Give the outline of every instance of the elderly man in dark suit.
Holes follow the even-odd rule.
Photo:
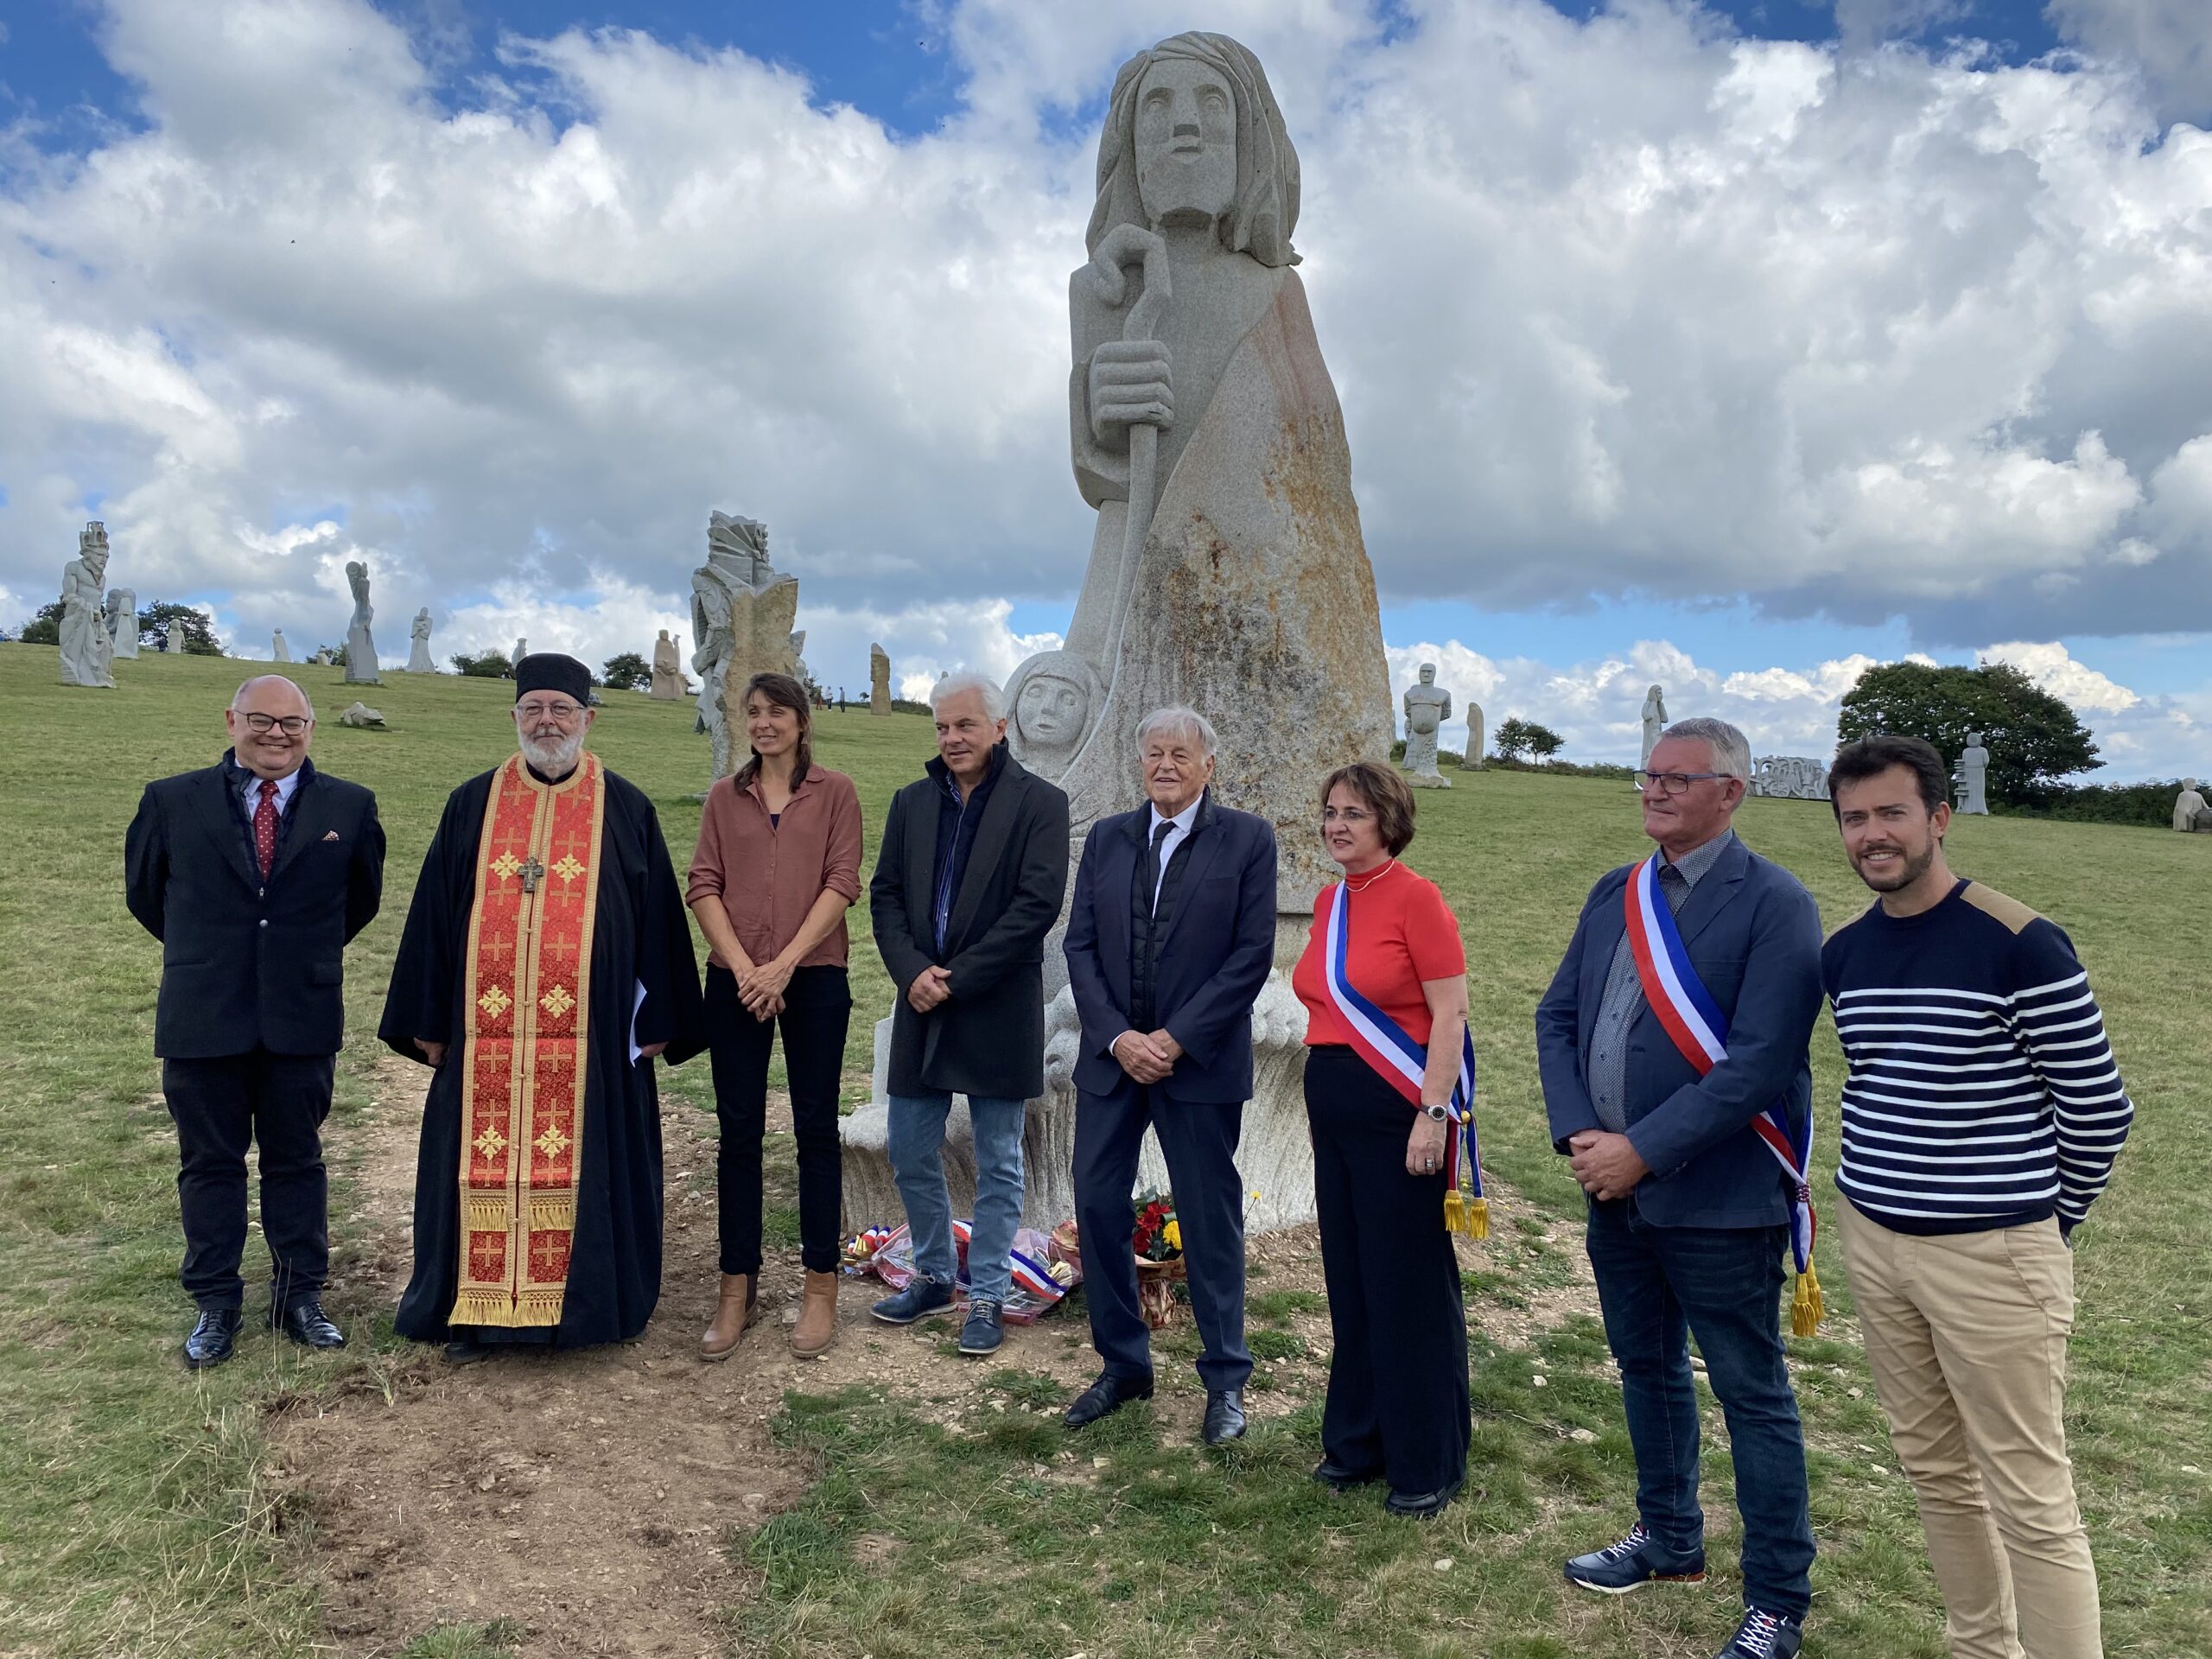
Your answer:
[[[931,690],[939,753],[926,763],[926,775],[893,797],[869,891],[874,939],[896,989],[888,1083],[888,1152],[914,1243],[917,1275],[904,1290],[874,1305],[874,1318],[902,1325],[950,1309],[958,1264],[940,1152],[953,1093],[965,1094],[973,1132],[978,1185],[968,1256],[971,1294],[958,1344],[962,1353],[978,1357],[998,1350],[1023,1194],[1022,1139],[1027,1101],[1043,1092],[1042,949],[1065,895],[1070,812],[1066,795],[1010,756],[1001,689],[976,675],[944,677]]]
[[[258,1142],[263,1230],[271,1255],[270,1324],[309,1348],[341,1348],[345,1338],[320,1306],[328,1262],[326,1175],[318,1132],[332,1101],[335,1053],[342,1043],[342,949],[378,913],[385,842],[371,791],[317,772],[308,756],[315,719],[308,699],[289,679],[267,675],[242,684],[225,717],[232,747],[217,766],[149,783],[126,837],[127,902],[132,913],[164,947],[155,1041],[181,1153],[179,1192],[187,1246],[181,1282],[200,1310],[183,1356],[194,1370],[229,1359],[243,1315],[248,1146]]]
[[[1729,1430],[1743,1537],[1744,1618],[1719,1659],[1788,1659],[1800,1650],[1814,1554],[1802,1432],[1780,1333],[1780,1303],[1796,1185],[1753,1125],[1769,1114],[1802,1131],[1810,1109],[1808,1040],[1821,1003],[1821,925],[1814,899],[1790,873],[1749,851],[1731,827],[1751,769],[1744,734],[1719,720],[1693,719],[1667,728],[1640,776],[1644,831],[1660,849],[1649,861],[1611,872],[1597,883],[1536,1019],[1540,1069],[1553,1138],[1589,1197],[1586,1237],[1637,1465],[1639,1519],[1624,1538],[1566,1564],[1570,1581],[1607,1594],[1704,1578],[1703,1516],[1698,1502],[1699,1417],[1686,1335],[1694,1334]]]
[[[1243,1185],[1235,1163],[1243,1107],[1253,1089],[1251,1010],[1273,961],[1276,925],[1276,847],[1272,825],[1258,817],[1219,805],[1210,792],[1217,742],[1212,727],[1192,709],[1171,707],[1147,716],[1138,733],[1147,805],[1095,823],[1082,855],[1065,944],[1071,982],[1082,1024],[1074,1178],[1087,1303],[1103,1373],[1067,1412],[1067,1426],[1078,1428],[1154,1390],[1147,1325],[1140,1307],[1132,1241],[1132,1191],[1147,1124],[1156,1130],[1171,1178],[1192,1306],[1204,1347],[1196,1367],[1208,1395],[1202,1438],[1217,1446],[1244,1432],[1242,1391],[1253,1363],[1243,1337]]]

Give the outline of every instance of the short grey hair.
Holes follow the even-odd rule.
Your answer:
[[[1140,722],[1135,734],[1140,750],[1155,734],[1171,734],[1194,738],[1210,757],[1217,752],[1217,738],[1214,727],[1201,715],[1186,706],[1174,705],[1153,711]]]
[[[286,676],[276,674],[251,676],[238,686],[229,706],[232,711],[238,711],[245,696],[251,687],[264,679],[279,679],[292,686],[306,705],[309,720],[315,719],[315,711],[311,698],[303,687]]]
[[[1713,770],[1724,776],[1745,779],[1748,784],[1753,774],[1749,741],[1741,730],[1730,723],[1714,717],[1692,717],[1669,725],[1662,734],[1662,739],[1681,739],[1700,741],[1707,744],[1713,757]]]
[[[987,718],[994,721],[1005,718],[1006,711],[1003,693],[999,684],[986,677],[969,672],[954,672],[941,677],[931,689],[929,701],[933,714],[939,710],[946,700],[963,693],[972,691],[980,695]]]

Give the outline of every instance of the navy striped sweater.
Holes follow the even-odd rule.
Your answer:
[[[1891,918],[1877,905],[1830,937],[1822,951],[1823,978],[1849,1068],[1843,1090],[1840,1191],[1864,1215],[1897,1231],[1926,1234],[1976,1231],[2056,1217],[2069,1233],[2105,1186],[2133,1116],[2084,972],[2064,931],[2026,907],[1980,884],[1961,880],[1941,903],[1915,917]]]

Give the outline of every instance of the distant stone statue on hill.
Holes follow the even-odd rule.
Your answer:
[[[656,700],[669,701],[681,700],[688,688],[682,667],[680,645],[666,629],[660,629],[653,646],[650,696]]]
[[[138,622],[135,590],[125,588],[113,588],[107,591],[105,601],[105,623],[111,644],[113,657],[118,659],[137,659],[140,654]]]
[[[2171,827],[2177,832],[2212,833],[2212,805],[2209,805],[2195,779],[2185,779],[2176,802]]]
[[[1986,789],[1989,754],[1979,733],[1968,733],[1967,747],[1963,751],[1958,765],[1957,809],[1961,815],[1988,816]]]
[[[1441,725],[1452,716],[1451,693],[1435,684],[1436,666],[1433,662],[1420,664],[1417,683],[1407,690],[1402,699],[1406,726],[1404,766],[1408,782],[1417,787],[1451,787],[1450,780],[1443,778],[1438,769],[1439,735]]]
[[[104,601],[105,574],[111,552],[104,524],[92,520],[80,534],[79,555],[64,566],[59,635],[60,681],[62,684],[113,689],[113,641],[107,625]]]
[[[371,629],[374,613],[370,598],[370,574],[365,563],[357,560],[347,563],[346,570],[354,601],[354,610],[348,626],[344,679],[346,683],[380,683],[378,659]]]
[[[1649,689],[1641,713],[1642,741],[1638,770],[1648,770],[1651,753],[1669,721],[1661,684],[1654,683]]]
[[[885,715],[893,712],[890,680],[890,665],[887,654],[880,644],[870,644],[870,670],[871,680],[869,705],[871,715]]]
[[[430,613],[427,606],[419,609],[410,626],[410,655],[405,671],[411,673],[435,674],[437,671],[429,650],[429,642],[433,625]]]
[[[272,631],[272,662],[289,664],[292,660],[283,631],[279,629]]]
[[[1484,712],[1478,703],[1469,699],[1465,709],[1468,728],[1468,736],[1462,765],[1464,770],[1482,770],[1485,740]]]

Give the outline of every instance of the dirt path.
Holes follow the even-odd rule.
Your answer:
[[[874,1281],[845,1284],[837,1344],[821,1361],[798,1362],[785,1345],[800,1284],[795,1250],[766,1266],[761,1317],[733,1360],[709,1367],[694,1357],[716,1282],[713,1144],[698,1114],[671,1103],[664,1109],[668,1196],[663,1301],[639,1342],[556,1356],[512,1355],[454,1370],[427,1349],[356,1363],[333,1389],[279,1402],[270,1478],[304,1516],[331,1647],[350,1656],[391,1655],[437,1624],[512,1620],[529,1659],[683,1659],[726,1651],[725,1611],[749,1592],[728,1546],[796,1499],[812,1473],[804,1459],[773,1444],[769,1425],[787,1389],[830,1394],[861,1382],[886,1389],[948,1424],[980,1408],[974,1385],[991,1370],[1014,1368],[1050,1374],[1073,1393],[1096,1373],[1080,1317],[1012,1330],[998,1358],[982,1367],[941,1353],[949,1324],[897,1332],[868,1320]],[[334,1228],[353,1247],[334,1303],[359,1313],[393,1306],[410,1266],[409,1223],[423,1073],[393,1058],[380,1071],[380,1096],[350,1149],[362,1206]],[[1306,1355],[1265,1363],[1249,1405],[1258,1417],[1291,1410],[1325,1378],[1326,1314],[1301,1312],[1292,1322]],[[1253,1240],[1254,1290],[1321,1288],[1317,1239],[1310,1226]],[[1580,1249],[1571,1251],[1580,1280],[1520,1312],[1479,1313],[1497,1339],[1517,1343],[1577,1307],[1594,1306]],[[1160,1418],[1170,1439],[1194,1433],[1204,1402],[1187,1363],[1163,1363]],[[1494,1203],[1499,1240],[1516,1239],[1526,1206],[1505,1194]],[[1468,1267],[1484,1267],[1485,1247],[1461,1245]]]

